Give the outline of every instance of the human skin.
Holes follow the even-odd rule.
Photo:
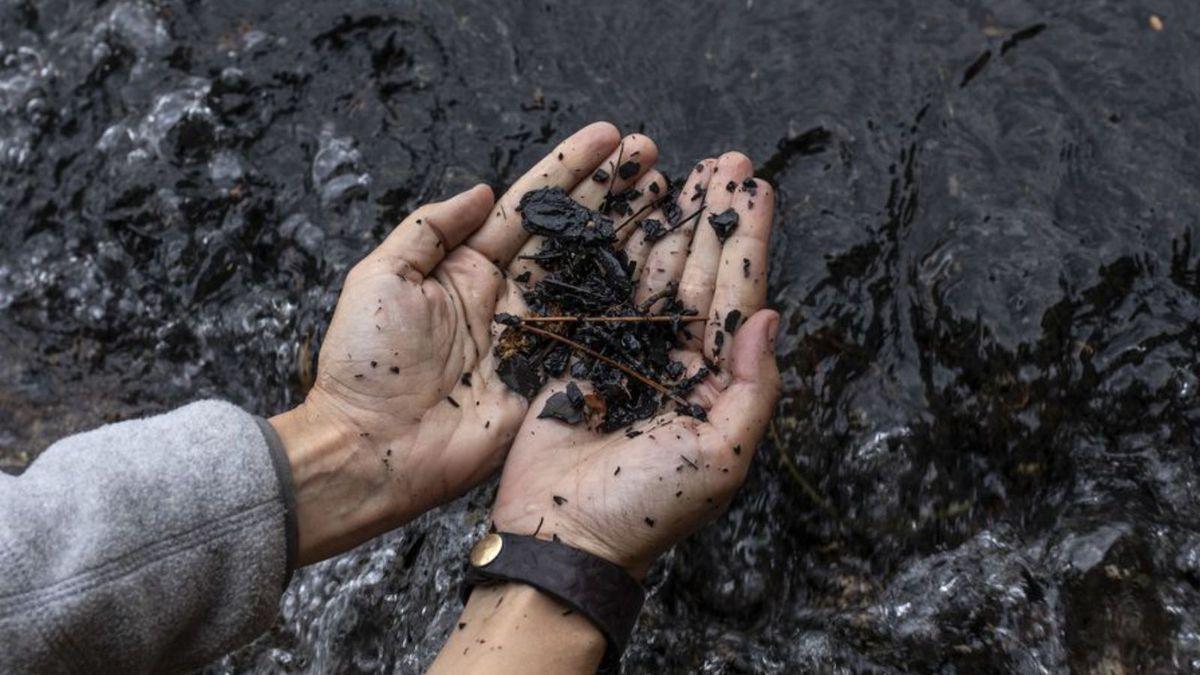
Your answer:
[[[707,422],[668,411],[634,426],[641,434],[631,439],[623,429],[606,435],[537,416],[549,395],[565,388],[565,381],[550,383],[530,405],[507,458],[492,514],[497,530],[558,540],[614,562],[640,580],[659,555],[723,512],[744,479],[779,395],[779,376],[773,353],[779,315],[765,308],[767,251],[774,210],[774,192],[765,181],[754,181],[752,190],[742,185],[753,177],[751,160],[737,152],[698,163],[679,198],[685,217],[698,207],[689,200],[697,185],[708,190],[704,213],[690,225],[649,246],[637,232],[623,246],[646,272],[639,280],[639,301],[666,287],[676,288],[678,298],[710,319],[688,339],[676,355],[693,373],[706,359],[720,366],[690,396],[707,411]],[[595,671],[604,652],[604,638],[595,627],[550,598],[517,583],[475,589],[430,673],[574,673]],[[732,207],[739,214],[739,226],[722,245],[706,218]],[[732,309],[749,318],[732,336],[717,337]],[[600,203],[591,195],[574,195],[582,203],[595,209]],[[521,308],[518,296],[510,299],[510,306]]]
[[[616,190],[645,178],[663,180],[652,168],[658,151],[648,138],[637,133],[622,139],[613,124],[595,123],[571,135],[522,176],[497,203],[488,187],[480,185],[445,201],[422,206],[400,223],[388,237],[349,272],[320,351],[316,382],[301,405],[269,420],[280,436],[291,466],[297,504],[299,565],[309,564],[349,549],[464,493],[499,468],[529,405],[497,379],[490,320],[497,311],[520,311],[510,300],[521,296],[503,273],[528,239],[516,207],[526,191],[552,185],[593,197],[600,185],[587,179],[614,152],[637,156],[641,169],[627,180],[617,178]]]

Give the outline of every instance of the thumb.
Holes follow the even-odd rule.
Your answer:
[[[779,314],[773,310],[759,310],[735,333],[731,359],[731,382],[720,395],[708,414],[709,421],[727,441],[744,450],[737,452],[738,461],[747,465],[772,416],[780,392],[780,377],[775,358],[775,338],[778,330]]]
[[[411,214],[393,230],[379,247],[376,252],[384,258],[403,261],[424,276],[429,274],[449,251],[457,246],[483,224],[494,202],[492,191],[487,185],[480,184],[471,189],[458,194],[444,201],[423,205]]]

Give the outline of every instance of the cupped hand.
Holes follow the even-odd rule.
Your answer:
[[[779,393],[779,376],[773,353],[779,315],[765,307],[768,247],[774,209],[774,191],[765,181],[753,179],[751,161],[739,153],[727,153],[718,160],[704,160],[690,174],[677,202],[685,219],[699,209],[703,212],[657,242],[647,241],[641,228],[626,228],[625,252],[641,272],[636,296],[639,302],[668,289],[708,321],[695,324],[675,358],[695,372],[707,361],[719,367],[692,392],[690,400],[707,410],[706,422],[670,411],[608,435],[538,416],[548,396],[565,388],[566,381],[551,382],[530,405],[507,457],[492,514],[497,530],[557,539],[612,561],[641,578],[659,554],[724,511],[748,470],[754,451],[771,417]],[[733,208],[740,224],[722,243],[708,217]],[[598,209],[604,196],[593,191],[574,195],[584,205]],[[644,216],[666,221],[661,212]]]
[[[638,147],[639,177],[656,160],[656,148],[642,135],[621,140],[614,126],[599,122],[582,129],[556,147],[494,204],[490,189],[480,185],[446,201],[422,206],[405,219],[380,245],[350,271],[320,351],[316,382],[301,406],[270,420],[279,432],[290,461],[298,501],[300,564],[308,564],[352,547],[462,493],[497,470],[528,406],[498,379],[492,347],[491,317],[519,295],[503,272],[528,239],[516,208],[524,192],[549,185],[585,193],[593,190],[591,176],[613,152]]]

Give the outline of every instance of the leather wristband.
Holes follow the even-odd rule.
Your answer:
[[[464,580],[463,598],[464,603],[475,585],[515,581],[538,589],[591,620],[606,638],[608,645],[602,666],[605,671],[615,669],[626,647],[645,599],[645,593],[641,585],[619,566],[584,551],[566,545],[529,536],[506,533],[490,533],[479,541],[472,550],[469,564]]]

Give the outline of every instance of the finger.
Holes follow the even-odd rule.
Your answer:
[[[507,283],[499,269],[470,249],[463,247],[451,252],[434,274],[437,281],[454,299],[453,306],[462,313],[457,324],[469,336],[472,349],[464,352],[464,362],[448,369],[452,371],[468,371],[476,367],[490,350],[492,342],[491,325],[498,303],[506,295]]]
[[[635,300],[640,304],[667,289],[676,289],[688,256],[688,249],[704,204],[704,197],[716,165],[716,159],[704,159],[690,173],[677,199],[681,220],[669,223],[663,210],[657,210],[648,217],[658,219],[668,228],[675,228],[652,245],[643,265]],[[665,300],[655,302],[650,311],[656,311]]]
[[[430,274],[448,252],[458,245],[480,226],[493,204],[492,190],[482,183],[445,201],[427,204],[420,207],[396,227],[372,254],[396,267],[396,273],[417,282]]]
[[[766,181],[752,179],[737,185],[731,206],[738,217],[738,224],[723,245],[705,335],[705,354],[719,365],[723,366],[735,332],[743,321],[764,307],[766,299],[766,272],[768,253],[774,210],[774,193]]]
[[[597,211],[606,206],[613,207],[611,215],[619,222],[622,213],[629,212],[627,189],[633,187],[642,175],[654,165],[658,156],[657,147],[649,137],[641,134],[632,134],[622,140],[618,146],[596,169],[589,177],[581,181],[571,192],[571,196],[575,201],[588,208]],[[509,274],[520,278],[527,270],[530,274],[529,280],[536,281],[542,270],[531,258],[542,248],[543,237],[533,236],[525,241],[509,268]],[[622,195],[626,198],[607,199],[610,195]]]
[[[581,181],[571,193],[573,199],[592,210],[600,210],[608,194],[616,195],[635,184],[642,175],[654,166],[658,158],[658,150],[656,144],[648,137],[642,134],[630,134],[621,141],[617,149],[606,158],[588,180]]]
[[[644,174],[633,187],[633,195],[627,203],[627,207],[624,212],[614,215],[615,225],[615,230],[618,240],[618,245],[624,244],[635,233],[639,231],[641,223],[658,204],[666,192],[667,180],[659,171],[651,169]]]
[[[708,413],[708,423],[702,427],[702,449],[714,465],[730,469],[730,478],[736,485],[740,484],[750,463],[751,457],[771,418],[780,391],[780,378],[775,358],[775,337],[778,329],[779,315],[772,310],[759,310],[738,330],[731,352],[731,380]]]
[[[753,166],[749,158],[739,152],[727,152],[719,158],[707,191],[705,210],[700,218],[679,283],[678,297],[684,306],[696,310],[700,316],[708,316],[715,287],[721,258],[722,242],[710,221],[711,217],[724,212],[731,207],[735,192],[728,189],[732,185],[734,189],[753,174]],[[703,333],[689,334],[689,344],[699,346],[703,339]],[[711,357],[711,352],[705,351],[706,356]]]
[[[505,268],[529,236],[522,226],[518,207],[521,199],[527,191],[549,186],[557,186],[569,191],[582,180],[590,177],[605,157],[618,146],[620,136],[615,126],[606,122],[597,122],[583,128],[564,141],[513,184],[497,203],[483,226],[466,243],[501,268]]]

